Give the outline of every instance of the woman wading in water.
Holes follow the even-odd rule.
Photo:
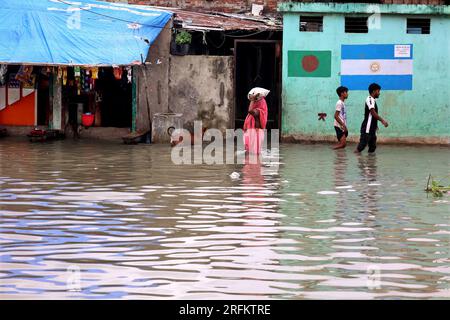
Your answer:
[[[254,88],[249,92],[248,97],[250,103],[247,117],[246,117],[243,128],[244,132],[244,145],[246,152],[254,154],[260,154],[264,138],[264,129],[266,129],[268,109],[265,98],[270,91],[262,88]]]

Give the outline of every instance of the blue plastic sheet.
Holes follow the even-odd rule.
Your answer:
[[[89,0],[85,1],[55,0],[0,0],[0,63],[10,64],[63,65],[127,65],[139,63],[146,58],[149,48],[172,16],[172,12],[156,9],[151,7]]]

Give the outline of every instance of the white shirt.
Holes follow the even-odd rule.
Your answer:
[[[346,108],[345,103],[341,100],[339,99],[336,104],[336,111],[339,111],[339,117],[342,122],[347,126],[346,117]],[[342,129],[340,124],[338,123],[336,119],[334,121],[334,126],[338,127]]]

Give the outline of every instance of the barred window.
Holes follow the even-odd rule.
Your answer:
[[[420,18],[416,18],[412,19],[408,18],[407,21],[407,33],[412,34],[430,34],[430,19]]]
[[[302,32],[323,32],[323,16],[300,16],[300,26],[299,30]]]
[[[368,27],[367,20],[368,22],[368,17],[345,17],[345,32],[348,33],[368,33]]]

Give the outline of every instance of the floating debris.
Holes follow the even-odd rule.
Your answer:
[[[325,195],[332,195],[339,194],[339,192],[333,191],[321,191],[317,192],[318,194]]]
[[[450,191],[450,186],[444,187],[446,186],[441,185],[440,182],[435,181],[431,175],[431,173],[428,178],[427,185],[427,186],[425,190],[427,193],[430,192],[436,197],[442,197],[444,193],[446,193]],[[431,180],[431,185],[430,183]]]
[[[230,174],[231,179],[236,180],[234,179],[238,179],[240,178],[240,174],[238,172],[234,172]]]

